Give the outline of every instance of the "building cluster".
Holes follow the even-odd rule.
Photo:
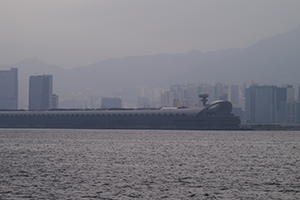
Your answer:
[[[161,95],[165,90],[159,87],[157,87],[150,89],[144,86],[138,87],[127,87],[119,90],[115,92],[112,96],[108,96],[105,94],[98,91],[95,91],[91,88],[85,88],[83,92],[71,92],[67,99],[62,99],[60,102],[60,108],[78,108],[82,109],[89,108],[91,109],[96,108],[105,108],[109,105],[109,107],[121,108],[156,108],[161,107],[160,100],[161,102]],[[108,101],[106,100],[110,100],[110,104]]]
[[[240,106],[240,90],[239,85],[232,83],[225,84],[223,83],[209,84],[205,83],[197,84],[179,85],[172,85],[169,90],[166,90],[161,96],[161,106],[175,106],[192,107],[196,107],[202,104],[198,95],[201,93],[205,93],[209,94],[209,102],[217,100],[227,100],[231,101],[234,106]]]
[[[266,124],[270,123],[291,124],[300,123],[300,85],[297,99],[295,89],[292,85],[280,86],[282,87],[261,85],[253,81],[249,81],[242,85],[233,83],[216,83],[210,84],[206,83],[181,85],[177,84],[172,86],[168,89],[164,89],[159,87],[149,88],[145,86],[133,87],[127,87],[117,91],[112,98],[105,97],[105,94],[98,93],[87,87],[83,93],[72,93],[67,101],[72,103],[63,107],[68,108],[106,108],[110,107],[119,108],[147,108],[170,107],[194,107],[201,106],[202,102],[198,96],[201,92],[209,94],[208,103],[218,100],[229,100],[233,105],[233,114],[241,117],[242,123],[259,123]]]
[[[283,124],[287,123],[291,124],[300,123],[300,106],[299,97],[297,101],[295,98],[295,89],[290,85],[283,86],[279,87],[275,86],[257,86],[253,85],[246,89],[246,107],[245,111],[246,117],[246,122],[251,123],[267,123],[265,124],[274,123],[278,123]]]
[[[209,96],[207,104],[217,100],[229,100],[233,105],[233,111],[234,115],[240,116],[243,123],[255,123],[268,124],[272,123],[287,124],[300,124],[300,85],[297,92],[297,99],[295,89],[292,85],[279,86],[272,86],[260,85],[256,82],[250,81],[242,85],[231,83],[218,83],[210,84],[206,83],[181,85],[179,84],[173,85],[168,89],[164,89],[160,87],[149,88],[145,86],[133,87],[126,87],[115,92],[114,95],[109,97],[99,91],[95,91],[91,88],[87,88],[82,92],[79,93],[71,92],[68,98],[61,100],[58,107],[58,96],[53,93],[52,88],[53,80],[52,75],[37,75],[29,77],[29,93],[28,110],[45,110],[53,108],[78,108],[82,109],[89,108],[147,108],[170,107],[194,107],[201,106],[202,102],[198,96],[201,93],[207,93]],[[14,68],[6,71],[0,71],[0,109],[18,109],[18,69]]]
[[[33,76],[30,76],[29,81],[29,103],[28,110],[45,110],[53,108],[58,108],[58,95],[53,94],[52,88],[53,88],[52,84],[53,80],[52,75],[37,75]],[[18,109],[18,68],[11,68],[10,70],[6,70],[0,71],[0,109],[9,110],[14,110]]]
[[[30,76],[29,81],[29,110],[45,110],[54,108],[58,108],[58,95],[54,94],[53,93],[53,79],[52,75],[39,75],[35,76]]]

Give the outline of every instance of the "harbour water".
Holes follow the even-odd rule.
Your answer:
[[[148,199],[294,199],[300,199],[300,131],[178,131],[156,130],[107,130],[33,129],[0,129],[0,199]]]

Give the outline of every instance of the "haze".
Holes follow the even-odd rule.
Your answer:
[[[27,58],[36,57],[46,63],[53,64],[68,69],[87,65],[111,58],[166,53],[186,53],[194,49],[204,52],[233,47],[240,48],[247,47],[261,39],[286,32],[295,28],[300,24],[300,0],[253,0],[243,1],[237,0],[215,1],[208,0],[204,1],[154,0],[149,1],[137,0],[118,1],[104,0],[62,0],[58,1],[20,0],[1,0],[0,5],[0,64],[12,64]]]

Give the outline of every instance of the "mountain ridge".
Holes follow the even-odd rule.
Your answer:
[[[276,85],[291,84],[297,87],[300,81],[299,77],[300,71],[300,24],[297,28],[288,32],[263,39],[246,48],[241,49],[237,48],[230,48],[207,52],[201,52],[196,50],[192,50],[185,54],[162,54],[126,57],[120,58],[112,58],[89,65],[66,70],[54,65],[46,64],[36,58],[29,58],[12,65],[0,65],[0,69],[11,67],[19,68],[19,74],[20,96],[25,102],[28,97],[29,76],[37,74],[53,74],[54,92],[59,95],[62,99],[66,98],[70,92],[81,92],[87,87],[110,96],[117,90],[126,87],[144,85],[150,87],[160,86],[166,88],[173,84],[185,84],[192,83],[197,84],[203,82],[211,83],[218,82],[235,82],[241,84],[250,79],[255,80],[262,84],[272,84]]]

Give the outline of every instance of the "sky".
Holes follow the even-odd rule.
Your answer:
[[[84,66],[108,59],[131,56],[150,55],[164,53],[187,53],[192,50],[197,50],[205,52],[229,48],[245,48],[264,38],[287,32],[300,25],[300,0],[190,0],[186,1],[180,0],[42,0],[0,0],[0,64],[13,64],[28,58],[36,58],[48,64],[52,64],[67,69]]]

